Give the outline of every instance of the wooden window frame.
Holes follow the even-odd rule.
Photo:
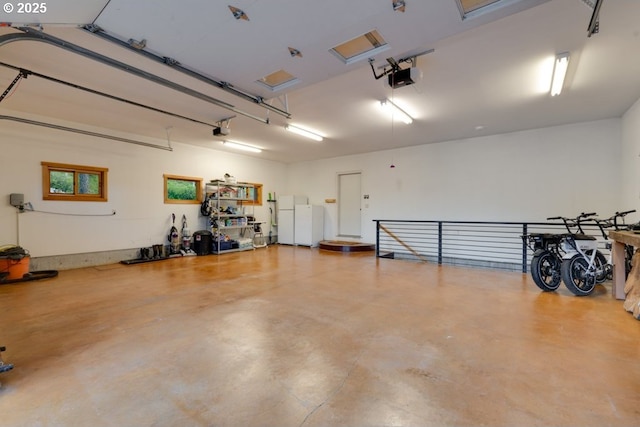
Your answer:
[[[80,165],[46,162],[41,162],[42,170],[42,184],[43,200],[68,201],[77,201],[104,202],[108,201],[108,168]],[[52,171],[65,172],[69,172],[74,174],[74,193],[51,193],[51,182],[50,180]],[[99,175],[99,190],[98,194],[85,194],[77,193],[78,189],[79,175],[85,173]]]
[[[178,176],[180,175],[163,174],[164,188],[164,204],[201,204],[203,199],[203,179],[198,177]],[[186,200],[168,199],[168,181],[172,180],[187,181],[194,182],[196,186],[196,199]]]
[[[242,200],[240,204],[250,206],[248,205],[257,206],[262,206],[262,200],[263,196],[262,192],[263,188],[263,184],[255,183],[238,183],[241,184],[247,184],[253,187],[255,191],[255,199],[251,200]]]

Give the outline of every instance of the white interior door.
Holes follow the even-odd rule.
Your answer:
[[[353,173],[338,174],[338,232],[339,236],[352,237],[361,237],[361,172],[355,172]]]

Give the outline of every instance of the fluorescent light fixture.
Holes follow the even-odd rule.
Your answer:
[[[323,137],[322,136],[315,133],[299,127],[291,125],[286,125],[285,128],[286,130],[311,139],[317,141],[323,141]]]
[[[413,118],[401,108],[388,99],[385,99],[380,102],[381,107],[386,110],[391,114],[393,119],[397,119],[407,124],[411,124],[413,122]]]
[[[551,87],[551,96],[556,96],[560,94],[563,88],[565,78],[567,71],[569,59],[569,52],[564,52],[566,53],[561,53],[556,56],[552,80]]]
[[[262,152],[262,150],[256,147],[241,143],[230,141],[223,141],[224,145],[230,148],[251,152],[258,153]]]

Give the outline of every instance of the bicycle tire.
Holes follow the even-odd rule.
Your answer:
[[[593,291],[596,284],[596,276],[594,273],[588,272],[588,263],[581,254],[577,254],[569,259],[563,261],[561,267],[561,273],[562,279],[565,285],[570,292],[577,296],[589,296]]]
[[[546,250],[536,251],[532,258],[530,270],[533,281],[542,291],[548,292],[557,290],[561,283],[561,262],[555,254]]]

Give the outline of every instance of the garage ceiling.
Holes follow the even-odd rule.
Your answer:
[[[1,13],[0,92],[9,86],[21,68],[36,73],[20,81],[0,104],[0,114],[107,133],[164,146],[171,140],[226,151],[222,139],[235,140],[263,148],[262,153],[249,155],[289,163],[621,116],[640,96],[640,2],[633,0],[605,1],[600,10],[600,32],[587,38],[587,27],[593,11],[591,0],[502,0],[491,3],[463,17],[457,0],[354,0],[350,1],[272,0],[236,0],[232,4],[215,1],[117,0],[59,0],[42,13]],[[384,45],[351,61],[341,61],[330,49],[372,31],[384,38]],[[392,89],[381,75],[390,70],[390,57],[403,69],[415,65],[423,75],[413,85]],[[569,70],[562,95],[551,98],[549,88],[554,55],[570,52]],[[377,107],[384,98],[390,98],[415,118],[411,125],[394,122]],[[322,142],[314,142],[283,130],[288,123],[312,129],[326,136]],[[293,80],[273,90],[264,84],[266,76],[286,72]],[[213,137],[211,129],[221,122],[229,126],[230,135]],[[88,54],[79,55],[50,41],[50,36]]]

